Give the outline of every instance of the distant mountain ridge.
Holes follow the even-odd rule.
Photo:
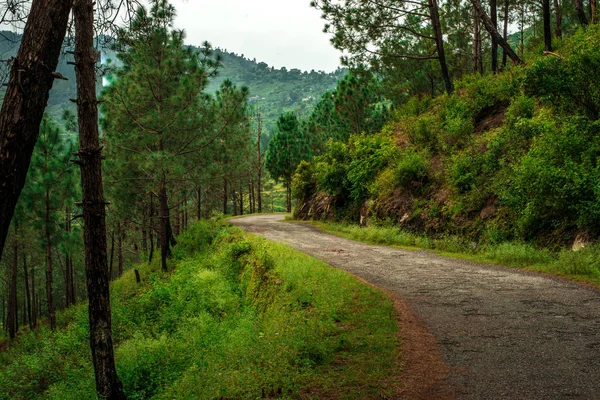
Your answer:
[[[265,133],[270,134],[275,128],[276,119],[284,111],[294,111],[301,115],[307,116],[325,91],[334,89],[338,80],[346,74],[346,70],[341,68],[331,73],[313,71],[309,72],[286,68],[276,69],[263,62],[248,59],[244,57],[216,47],[215,54],[222,58],[222,66],[217,77],[212,79],[207,89],[211,93],[216,91],[220,85],[225,79],[229,79],[238,86],[247,86],[250,91],[250,104],[254,107],[259,107],[264,123]],[[68,100],[76,97],[76,89],[75,74],[73,66],[66,63],[73,58],[66,54],[59,59],[58,71],[69,80],[65,81],[56,80],[49,99],[47,111],[53,118],[60,118],[64,109],[74,109],[74,105]],[[6,31],[0,31],[0,58],[6,60],[15,55],[20,41],[21,35]],[[105,58],[116,59],[115,54],[110,51],[105,51]]]

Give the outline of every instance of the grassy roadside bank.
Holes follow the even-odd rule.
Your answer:
[[[547,249],[542,249],[523,243],[506,242],[495,244],[488,244],[480,246],[467,242],[456,236],[451,236],[435,239],[401,230],[396,227],[375,226],[361,227],[357,225],[317,221],[310,221],[311,224],[326,232],[350,239],[373,244],[393,246],[411,250],[429,250],[439,255],[462,259],[480,263],[485,263],[532,270],[591,284],[600,289],[600,247],[596,244],[591,244],[576,252],[569,250],[563,250],[554,252]]]
[[[306,398],[365,399],[386,397],[393,393],[397,374],[398,340],[393,304],[384,294],[360,282],[350,275],[294,250],[213,222],[201,222],[179,237],[170,273],[161,273],[159,263],[137,265],[143,280],[137,285],[132,269],[113,283],[111,289],[117,367],[129,399]],[[24,332],[8,350],[0,353],[0,399],[73,399],[94,398],[94,381],[88,345],[87,307],[78,305],[58,315],[58,330],[52,334],[45,326],[33,332]]]

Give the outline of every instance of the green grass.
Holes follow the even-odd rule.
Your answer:
[[[564,277],[574,280],[593,284],[600,288],[600,245],[592,244],[581,250],[576,252],[565,249],[557,252],[535,247],[527,243],[507,242],[477,246],[456,236],[448,236],[435,239],[405,231],[397,227],[375,226],[361,227],[357,225],[315,221],[311,223],[325,231],[342,237],[373,244],[394,246],[412,250],[424,249],[433,251],[437,254],[482,263],[487,263],[527,269]]]
[[[397,357],[399,352],[394,308],[389,298],[350,275],[294,250],[244,233],[237,229],[205,222],[196,225],[179,237],[172,264],[173,271],[165,274],[160,271],[159,258],[152,265],[144,264],[137,266],[142,276],[142,284],[136,284],[133,271],[128,271],[111,285],[117,368],[129,399],[304,398],[366,399],[387,397],[392,392],[391,381],[398,373]],[[0,353],[0,399],[94,399],[94,381],[88,342],[87,310],[85,305],[79,305],[58,314],[58,330],[52,334],[45,326],[33,332],[23,332],[7,351]]]

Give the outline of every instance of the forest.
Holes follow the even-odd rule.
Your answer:
[[[19,33],[0,31],[4,82],[0,120],[0,399],[69,398],[338,398],[341,392],[372,399],[389,392],[399,351],[392,302],[385,295],[316,260],[228,226],[228,217],[277,211],[292,213],[294,219],[322,221],[336,233],[373,243],[410,246],[466,254],[512,266],[548,265],[544,271],[596,284],[600,283],[600,248],[595,243],[600,233],[600,37],[596,0],[503,0],[499,1],[313,0],[310,5],[321,13],[333,47],[343,51],[342,68],[332,72],[278,69],[211,45],[185,46],[185,32],[174,27],[175,9],[167,0],[153,0],[148,8],[133,0],[121,2],[81,0],[33,0],[30,5],[0,1],[6,24],[24,27]],[[127,27],[114,25],[118,13],[128,15]]]

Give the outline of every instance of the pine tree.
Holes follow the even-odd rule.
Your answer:
[[[103,94],[106,135],[114,167],[113,174],[123,173],[120,178],[129,180],[129,193],[153,193],[158,200],[160,243],[162,258],[162,267],[166,270],[173,237],[170,220],[169,197],[173,190],[174,183],[187,177],[189,173],[201,164],[192,155],[201,152],[210,140],[211,117],[207,98],[201,95],[213,70],[217,67],[218,63],[210,59],[210,46],[206,44],[203,53],[204,57],[200,62],[196,53],[183,45],[184,32],[172,29],[175,10],[166,0],[156,0],[148,13],[143,7],[139,9],[129,31],[121,31],[118,41],[125,49],[118,55],[124,65],[112,73],[112,83]]]
[[[291,212],[291,182],[296,168],[301,161],[310,158],[310,150],[308,142],[300,129],[299,123],[295,114],[290,112],[282,114],[277,121],[277,131],[270,140],[266,158],[266,168],[274,179],[283,181],[286,188],[286,207],[288,212]]]

